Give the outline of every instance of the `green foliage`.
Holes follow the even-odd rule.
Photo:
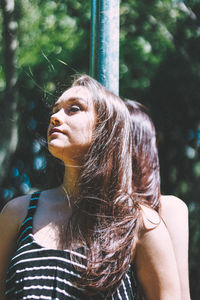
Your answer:
[[[51,172],[51,176],[44,177],[51,165],[46,166],[49,156],[46,145],[46,132],[48,124],[49,114],[49,108],[61,92],[71,83],[72,77],[76,72],[88,72],[89,64],[89,39],[90,17],[89,2],[73,1],[61,1],[56,2],[52,1],[31,1],[25,0],[16,2],[16,13],[18,20],[18,38],[19,42],[18,55],[18,86],[20,121],[20,137],[18,150],[13,160],[12,166],[5,179],[4,187],[1,188],[1,194],[4,201],[18,194],[29,192],[31,188],[43,188],[52,184],[56,185],[58,179],[54,178],[55,172]],[[3,81],[2,90],[5,86],[4,74],[2,69],[0,69],[0,85]],[[2,52],[0,52],[0,60],[3,59]]]
[[[200,255],[198,245],[200,240],[199,203],[200,187],[199,183],[200,177],[200,103],[199,99],[200,75],[200,0],[181,1],[161,0],[138,1],[134,0],[121,1],[120,15],[120,94],[126,98],[137,99],[147,105],[150,109],[158,130],[162,183],[162,189],[164,193],[174,194],[182,198],[188,204],[191,216],[190,253],[192,299],[198,299],[196,287],[200,283],[199,262]],[[48,117],[49,107],[55,99],[70,83],[75,73],[88,73],[89,61],[90,1],[72,0],[65,1],[37,0],[17,1],[18,33],[19,44],[18,55],[18,68],[19,78],[18,82],[20,121],[20,137],[19,146],[0,192],[4,202],[16,195],[28,192],[35,188],[42,189],[47,186],[56,185],[60,179],[55,173],[55,165],[47,150],[46,141],[46,129],[48,125]],[[4,91],[5,83],[3,70],[0,66],[0,91]],[[2,44],[2,38],[0,33],[0,62],[3,63]],[[0,24],[2,19],[0,14]]]
[[[147,5],[145,2],[140,3],[136,1],[131,1],[121,6],[121,61],[121,92],[130,98],[137,97],[144,94],[145,90],[149,88],[151,84],[151,80],[160,64],[164,59],[167,51],[174,49],[173,35],[176,29],[177,19],[181,19],[183,14],[177,6],[177,4],[167,0],[165,1],[149,1]]]
[[[2,50],[3,50],[1,46],[0,47],[0,92],[2,92],[5,88],[5,78],[2,66],[3,60],[3,55]],[[3,23],[1,11],[0,9],[0,45],[2,45],[3,41],[2,42],[3,38],[3,35],[2,31]]]

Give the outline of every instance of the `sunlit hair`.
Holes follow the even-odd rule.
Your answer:
[[[137,235],[138,225],[137,221],[140,214],[140,208],[133,196],[131,198],[132,192],[132,126],[129,112],[123,101],[117,96],[107,90],[95,80],[88,76],[84,75],[78,78],[74,81],[73,86],[82,86],[86,87],[92,96],[96,113],[97,122],[92,144],[85,159],[85,163],[81,171],[79,186],[79,196],[74,199],[75,209],[68,227],[69,246],[73,249],[79,245],[84,245],[84,253],[87,257],[87,266],[86,271],[82,270],[82,278],[79,284],[89,293],[95,293],[101,291],[107,291],[110,293],[118,286],[122,278],[130,267],[132,251],[134,247]]]
[[[135,101],[128,100],[125,102],[129,110],[131,116],[133,128],[133,142],[132,161],[133,173],[132,171],[133,187],[133,192],[137,194],[141,202],[153,208],[158,211],[160,207],[160,180],[159,163],[157,146],[156,141],[156,133],[154,125],[152,121],[147,112],[146,108],[141,104]]]

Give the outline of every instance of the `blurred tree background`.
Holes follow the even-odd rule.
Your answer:
[[[74,75],[78,73],[88,73],[89,67],[90,2],[78,0],[59,1],[45,0],[2,0],[0,14],[0,92],[1,116],[0,120],[1,128],[0,161],[1,165],[0,176],[0,208],[12,198],[21,194],[30,193],[34,190],[55,186],[60,182],[59,169],[59,162],[55,161],[48,153],[46,141],[46,133],[49,117],[50,107],[65,88],[69,86]],[[124,97],[137,100],[145,104],[150,110],[158,132],[160,161],[161,165],[162,193],[176,195],[187,203],[190,213],[190,280],[192,299],[197,300],[200,294],[200,218],[200,103],[199,99],[200,91],[200,0],[181,1],[163,0],[151,0],[145,1],[127,0],[121,2],[120,9],[121,13],[120,20],[121,25],[120,40],[120,95]]]

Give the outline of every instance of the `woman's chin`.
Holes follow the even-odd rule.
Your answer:
[[[63,153],[64,155],[63,147],[60,146],[55,144],[55,143],[50,142],[49,144],[48,142],[48,149],[51,154],[55,157],[61,160],[63,160]]]

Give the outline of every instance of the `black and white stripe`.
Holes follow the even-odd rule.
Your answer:
[[[37,202],[40,194],[39,192],[33,194],[31,198],[27,215],[22,225],[18,236],[17,245],[17,249],[11,260],[7,274],[6,287],[6,300],[38,299],[61,300],[67,299],[80,300],[131,300],[135,299],[135,286],[133,286],[131,267],[129,271],[124,277],[119,288],[117,290],[112,296],[107,297],[101,293],[92,297],[89,297],[84,294],[81,288],[77,286],[76,282],[81,276],[81,269],[84,270],[85,268],[86,257],[77,248],[77,251],[63,250],[55,250],[42,247],[36,243],[32,234],[32,223],[34,214],[37,207]],[[77,257],[77,261],[73,261],[71,258],[71,254]]]

